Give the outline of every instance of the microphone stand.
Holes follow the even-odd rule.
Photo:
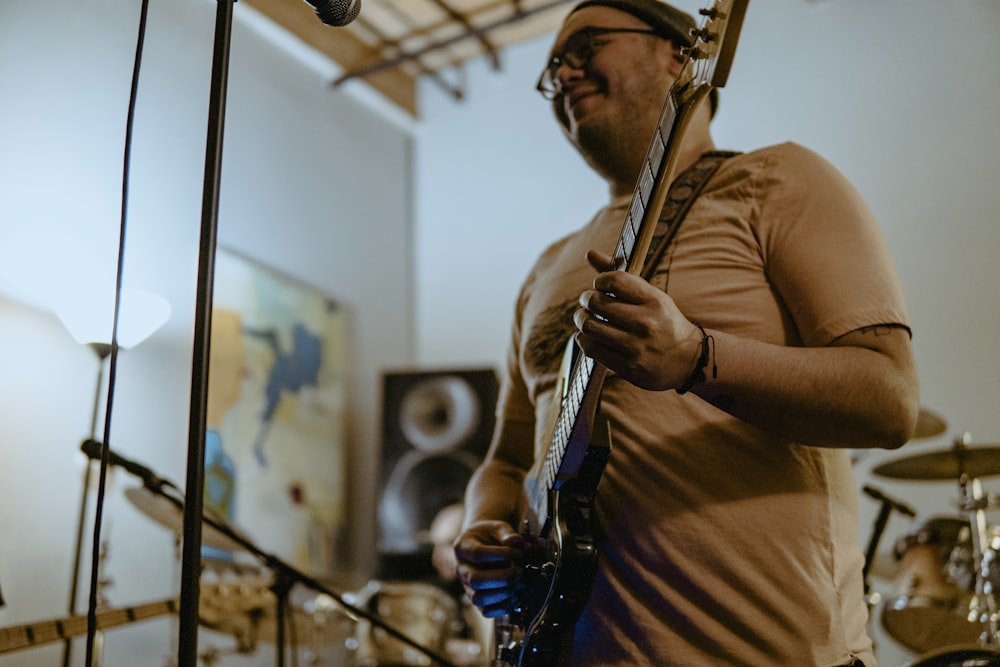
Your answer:
[[[196,294],[187,462],[186,496],[183,508],[184,514],[179,621],[178,660],[181,665],[197,665],[201,553],[201,533],[203,509],[205,433],[207,425],[207,394],[213,281],[218,221],[219,189],[234,0],[217,0],[216,23],[209,105],[197,287]]]
[[[88,458],[83,473],[82,495],[75,542],[68,607],[69,616],[76,614],[79,579],[82,556],[83,540],[90,489],[92,466],[90,457]],[[97,438],[97,426],[101,392],[104,379],[104,370],[105,362],[111,351],[111,344],[92,343],[88,346],[93,350],[98,358],[98,372],[91,421],[91,439]],[[72,653],[72,639],[64,640],[62,663],[63,667],[69,667]]]
[[[271,589],[275,594],[276,610],[276,636],[278,667],[284,664],[285,643],[284,638],[284,621],[288,614],[289,606],[288,599],[291,589],[297,584],[327,595],[334,600],[351,615],[363,618],[381,629],[394,638],[412,647],[444,667],[456,667],[453,663],[418,643],[386,623],[376,615],[359,608],[343,599],[340,595],[274,555],[264,552],[223,518],[212,514],[205,514],[199,519],[255,557],[273,572],[275,576]],[[147,467],[125,458],[109,449],[107,453],[109,464],[120,467],[140,479],[146,489],[169,502],[187,517],[188,513],[177,486],[170,481],[159,476]],[[88,457],[97,458],[101,455],[96,442],[91,441],[84,444],[83,451]],[[182,665],[197,664],[178,662]]]
[[[863,492],[881,503],[880,511],[874,523],[865,557],[863,569],[863,577],[864,591],[866,595],[870,592],[869,574],[883,533],[889,517],[894,510],[910,517],[916,516],[914,510],[908,506],[886,495],[876,488],[867,485],[863,487]]]
[[[210,93],[197,284],[196,291],[185,501],[179,505],[183,515],[183,536],[179,622],[178,661],[181,666],[197,665],[202,529],[203,521],[236,540],[276,572],[277,586],[278,638],[283,642],[283,618],[287,604],[288,581],[298,581],[312,589],[329,595],[353,614],[363,617],[386,630],[389,635],[417,649],[445,667],[455,667],[451,662],[421,646],[379,619],[346,603],[341,597],[274,556],[264,553],[223,524],[205,516],[203,510],[205,435],[207,424],[207,395],[215,253],[217,237],[220,176],[234,0],[217,0],[216,25]],[[284,647],[278,644],[278,667],[284,664]]]

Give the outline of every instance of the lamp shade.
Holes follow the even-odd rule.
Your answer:
[[[99,293],[91,291],[84,292],[69,290],[53,300],[53,309],[63,324],[77,342],[83,345],[97,343],[110,344],[114,320],[114,295],[105,292]],[[117,341],[120,348],[131,348],[142,342],[158,329],[169,319],[171,308],[166,299],[154,293],[137,289],[123,287],[119,315]]]

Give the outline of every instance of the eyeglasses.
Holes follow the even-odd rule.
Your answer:
[[[596,42],[595,38],[604,35],[618,33],[632,33],[659,36],[657,31],[646,29],[608,28],[585,28],[575,33],[568,38],[564,45],[561,53],[553,56],[543,70],[536,84],[536,88],[543,97],[550,100],[555,98],[561,91],[561,85],[556,76],[559,68],[564,64],[574,69],[583,69],[603,42]]]

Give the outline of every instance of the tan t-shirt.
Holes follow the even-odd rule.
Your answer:
[[[861,580],[863,557],[856,537],[856,488],[844,450],[810,447],[779,439],[737,420],[694,395],[646,391],[611,376],[604,386],[600,409],[612,424],[613,449],[596,501],[597,530],[601,539],[600,564],[592,595],[578,625],[572,666],[758,665],[831,666],[849,663],[855,656],[874,666]],[[733,157],[719,169],[691,209],[650,281],[670,294],[687,317],[711,329],[787,346],[823,346],[847,332],[872,324],[907,324],[904,301],[885,243],[869,209],[842,175],[816,154],[792,143]],[[590,287],[595,273],[584,260],[587,249],[612,250],[619,234],[627,201],[603,209],[585,228],[547,248],[532,270],[519,296],[510,357],[498,407],[498,418],[535,423],[536,451],[549,444],[545,426],[563,348],[572,330],[571,315],[581,291]],[[714,360],[724,374],[727,350],[718,349]]]

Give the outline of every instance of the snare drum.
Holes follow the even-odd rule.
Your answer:
[[[969,646],[954,646],[921,656],[912,662],[908,663],[908,667],[1000,667],[1000,652],[994,649],[971,645]]]
[[[371,582],[360,592],[351,596],[348,601],[369,612],[416,643],[440,655],[444,655],[449,641],[461,632],[463,626],[457,602],[443,590],[433,585],[415,582]],[[431,665],[433,661],[422,652],[393,637],[383,629],[364,619],[360,619],[355,628],[354,636],[347,644],[353,655],[352,665],[356,667],[399,667],[415,665]]]
[[[943,647],[975,644],[982,630],[982,625],[976,622],[972,607],[975,576],[969,525],[964,519],[952,517],[934,517],[899,539],[896,544],[895,555],[899,563],[898,573],[893,581],[893,595],[887,597],[880,620],[888,634],[907,648],[919,654]]]

